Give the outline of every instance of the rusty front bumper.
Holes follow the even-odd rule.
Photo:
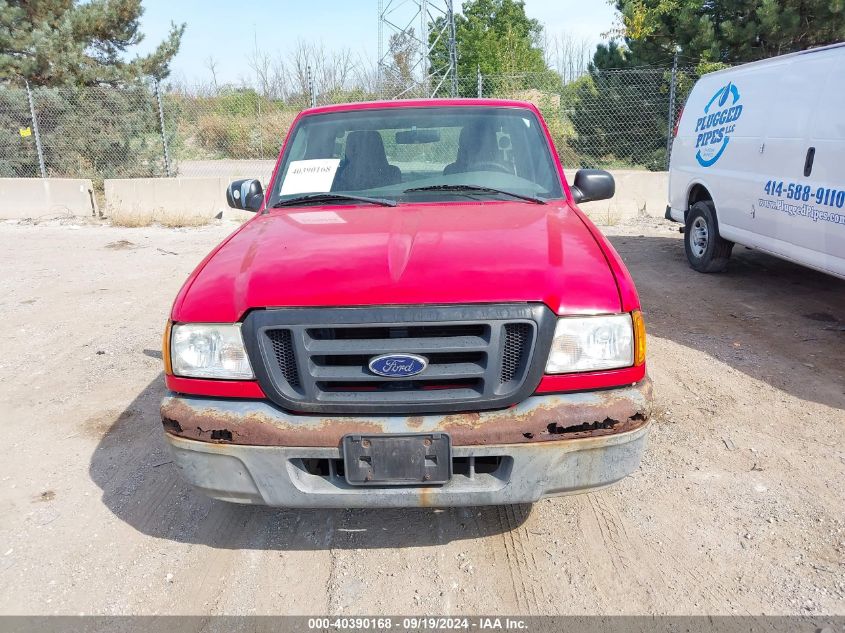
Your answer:
[[[325,417],[289,414],[264,401],[227,400],[171,395],[164,399],[160,412],[175,462],[186,480],[209,495],[229,501],[293,507],[371,507],[476,505],[532,502],[546,496],[582,491],[609,485],[636,470],[645,447],[652,389],[648,379],[629,387],[592,392],[534,396],[507,410],[442,415]],[[454,458],[463,464],[479,462],[496,464],[495,468],[456,470],[452,480],[441,486],[362,488],[348,485],[339,471],[341,438],[347,434],[439,432],[451,434]]]

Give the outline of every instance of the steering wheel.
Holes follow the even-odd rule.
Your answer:
[[[513,173],[511,169],[505,165],[494,161],[480,161],[467,164],[467,171],[489,171],[500,172],[509,174]]]

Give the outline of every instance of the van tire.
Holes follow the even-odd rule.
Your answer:
[[[725,270],[733,247],[733,242],[725,240],[719,235],[714,204],[710,201],[699,201],[692,206],[686,216],[684,235],[685,252],[690,266],[698,272],[709,273],[721,272]]]

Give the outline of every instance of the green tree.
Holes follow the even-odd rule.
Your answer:
[[[845,0],[615,0],[624,26],[626,45],[632,53],[632,62],[668,63],[677,49],[684,59],[695,63],[706,62],[742,63],[845,40]]]
[[[408,86],[413,80],[413,67],[415,59],[418,57],[419,41],[416,37],[412,27],[408,32],[395,33],[389,38],[388,49],[392,62],[387,69],[392,78],[399,81],[404,86]]]
[[[683,104],[696,76],[732,64],[747,62],[839,41],[845,38],[845,0],[616,0],[622,23],[622,42],[597,46],[587,77],[567,88],[567,99],[576,136],[573,145],[584,160],[597,164],[633,164],[655,169],[665,169],[665,145],[668,128],[669,67],[677,51],[681,68],[676,83],[676,107]]]
[[[459,88],[461,96],[475,96],[477,88],[474,81],[466,81],[467,77],[474,79],[478,70],[485,76],[485,94],[499,93],[534,87],[538,80],[543,84],[554,84],[556,78],[559,89],[559,78],[547,67],[541,45],[542,25],[540,21],[527,17],[523,0],[467,0],[462,7],[462,13],[454,15],[458,53],[457,75],[463,79]],[[448,65],[448,46],[445,38],[440,38],[435,44],[430,60],[431,68],[441,68]],[[432,42],[442,26],[444,18],[439,18],[430,29]]]
[[[70,87],[62,88],[34,87],[32,93],[39,125],[47,173],[51,177],[91,177],[98,185],[105,178],[148,177],[164,175],[162,148],[156,106],[146,86],[132,85],[117,89],[109,87]],[[0,177],[37,177],[39,173],[34,135],[23,137],[18,132],[32,125],[25,88],[11,86],[0,90]]]
[[[143,11],[140,0],[0,0],[0,83],[6,84],[0,95],[0,177],[34,177],[39,174],[34,136],[20,134],[32,125],[24,81],[31,85],[48,176],[90,177],[99,185],[103,178],[164,175],[159,123],[154,98],[143,80],[149,78],[161,79],[167,76],[170,62],[177,52],[185,26],[173,26],[169,35],[151,54],[127,59],[133,47],[143,41],[138,22]]]
[[[668,103],[668,72],[658,68],[636,68],[631,65],[631,52],[624,47],[612,42],[598,47],[587,74],[566,86],[563,99],[569,113],[575,135],[570,144],[584,167],[607,166],[633,166],[656,170],[665,169]],[[677,102],[683,103],[683,94]]]
[[[125,55],[144,38],[139,29],[139,20],[143,12],[140,0],[6,0],[0,0],[0,81],[27,79],[31,84],[47,86],[117,85],[135,81],[145,76],[161,79],[168,75],[170,62],[178,51],[185,25],[172,25],[169,35],[151,54],[126,61]]]
[[[416,96],[415,88],[417,81],[415,77],[415,65],[419,66],[420,42],[412,27],[407,31],[392,34],[389,39],[388,46],[389,61],[383,67],[382,88],[387,90],[388,94],[409,97]]]

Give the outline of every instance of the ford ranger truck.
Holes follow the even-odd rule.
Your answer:
[[[613,196],[613,177],[599,170],[579,170],[569,187],[545,123],[534,105],[515,101],[462,99],[377,102],[318,107],[302,112],[290,128],[266,191],[257,179],[237,180],[226,190],[229,205],[255,214],[202,261],[178,293],[166,328],[163,353],[168,394],[160,407],[165,436],[183,478],[209,496],[232,502],[292,507],[397,507],[530,503],[548,496],[592,490],[616,482],[637,469],[646,444],[652,390],[645,366],[645,330],[635,285],[617,253],[576,204]]]

